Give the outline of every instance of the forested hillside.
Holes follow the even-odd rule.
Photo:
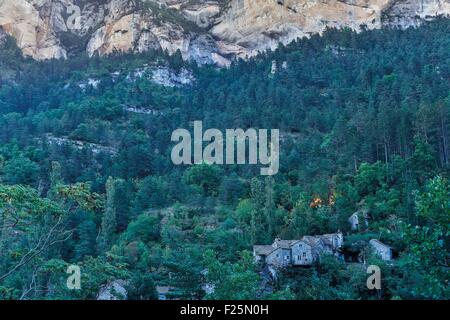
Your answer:
[[[39,62],[24,59],[11,38],[3,40],[0,63],[0,299],[96,299],[101,287],[118,279],[125,281],[129,299],[157,299],[156,286],[171,287],[169,297],[191,299],[448,299],[450,199],[449,171],[450,153],[450,20],[438,20],[416,29],[364,31],[358,34],[349,30],[330,30],[246,61],[235,62],[227,70],[183,62],[180,53],[170,56],[160,50],[141,54],[117,54],[101,58],[81,55],[70,59]],[[256,166],[174,166],[170,160],[172,130],[189,127],[194,120],[202,120],[205,128],[273,128],[281,131],[280,173],[272,177],[262,178]],[[310,268],[289,268],[273,281],[267,281],[253,261],[252,244],[271,244],[274,238],[293,239],[332,232],[343,231],[345,260],[326,257]],[[367,249],[369,239],[378,239],[394,248],[394,262],[385,263]],[[366,269],[357,256],[382,269],[383,289],[368,291]],[[79,265],[82,273],[82,290],[69,290],[66,285],[68,265]],[[370,224],[358,231],[351,231],[348,219],[356,211],[368,213]],[[203,290],[206,283],[214,287],[213,292]]]

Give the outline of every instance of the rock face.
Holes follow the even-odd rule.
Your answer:
[[[404,0],[402,1],[394,1],[395,3],[391,4],[383,14],[383,20],[386,25],[397,26],[403,28],[420,25],[423,21],[430,20],[437,16],[443,16],[448,17],[450,13],[450,0]]]
[[[128,293],[126,287],[128,286],[128,282],[124,280],[115,280],[100,288],[100,290],[97,296],[97,300],[127,300],[128,296]]]
[[[0,25],[5,32],[14,37],[17,41],[18,46],[22,49],[24,54],[38,59],[59,58],[66,56],[66,51],[61,47],[50,22],[50,17],[46,14],[44,6],[41,7],[39,1],[12,0],[0,0]],[[38,9],[42,9],[42,16]]]
[[[2,31],[4,30],[0,28],[0,49],[1,47],[7,40],[7,35],[5,31]]]
[[[232,0],[229,9],[218,18],[219,22],[211,31],[214,36],[222,40],[222,45],[241,55],[246,54],[252,55],[263,49],[274,48],[281,42],[285,44],[297,38],[321,32],[327,27],[334,27],[338,28],[349,27],[358,31],[363,24],[369,29],[378,28],[384,25],[400,26],[405,27],[417,25],[424,20],[441,15],[450,15],[450,1],[445,0],[296,0]]]
[[[201,63],[215,63],[219,65],[227,65],[233,57],[247,57],[269,48],[273,49],[281,42],[285,44],[297,38],[321,32],[327,27],[349,27],[358,31],[363,24],[370,29],[387,25],[404,28],[419,25],[424,21],[440,16],[450,16],[450,0],[0,0],[0,26],[5,32],[14,37],[25,55],[38,59],[63,58],[75,50],[85,50],[91,55],[97,54],[102,55],[118,51],[142,52],[151,49],[161,49],[173,53],[179,49],[184,59],[191,59]]]

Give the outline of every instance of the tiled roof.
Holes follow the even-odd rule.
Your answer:
[[[316,236],[305,236],[302,238],[302,242],[303,241],[309,245],[313,247],[319,244],[321,240],[321,238]]]
[[[273,252],[273,251],[277,249],[271,245],[254,245],[253,247],[255,254],[260,255],[264,255],[266,256]]]
[[[388,245],[387,245],[376,239],[372,239],[368,242],[373,245],[377,245],[382,246],[388,248],[393,248],[391,247]]]
[[[369,218],[368,211],[363,209],[364,210],[359,210],[355,212],[351,215],[349,219],[352,218],[359,218],[360,212],[364,218],[364,219],[368,219]]]
[[[285,249],[288,249],[297,242],[300,240],[281,240],[277,239],[272,246]]]
[[[330,245],[332,246],[333,244],[333,239],[335,235],[336,234],[327,234],[320,236],[321,239],[325,244]]]
[[[173,290],[175,288],[168,286],[156,286],[156,291],[160,294],[166,294]]]

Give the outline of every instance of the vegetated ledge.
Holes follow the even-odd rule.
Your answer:
[[[121,76],[125,78],[126,81],[130,82],[134,82],[140,79],[144,78],[158,85],[174,88],[192,85],[196,80],[196,79],[192,71],[185,68],[182,68],[177,71],[167,66],[156,65],[158,66],[151,66],[146,64],[141,67],[137,68],[132,71],[123,74],[119,71],[112,72],[110,75],[113,82],[116,82]],[[82,90],[89,88],[97,89],[102,81],[99,77],[92,75],[87,78],[88,79],[74,82],[70,81],[65,84],[64,88],[68,89],[73,83]]]
[[[108,154],[112,156],[117,156],[119,152],[118,149],[110,146],[106,146],[98,144],[74,139],[70,139],[69,137],[55,137],[53,134],[49,133],[44,136],[49,143],[49,144],[58,146],[69,145],[79,150],[90,149],[94,155],[104,154]],[[39,138],[39,142],[42,143],[44,140]]]

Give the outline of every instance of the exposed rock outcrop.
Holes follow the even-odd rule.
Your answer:
[[[39,59],[59,58],[66,57],[66,51],[61,47],[59,42],[49,20],[51,18],[41,14],[39,10],[41,1],[36,1],[36,7],[34,1],[16,0],[0,0],[0,25],[4,31],[15,38],[19,47],[21,48],[24,54]]]
[[[7,39],[7,35],[8,36],[6,32],[1,28],[0,29],[0,47],[3,46]]]
[[[393,1],[384,11],[382,15],[382,20],[385,25],[394,26],[404,28],[412,26],[419,26],[424,21],[430,20],[438,16],[444,16],[448,17],[450,13],[450,0],[403,0],[401,1]]]
[[[128,287],[128,281],[123,280],[119,279],[120,280],[115,280],[100,288],[100,290],[97,296],[97,300],[127,300],[128,296],[127,285]]]
[[[331,0],[324,1],[315,0],[232,0],[229,9],[220,16],[219,22],[211,31],[214,36],[222,40],[222,46],[228,48],[240,55],[253,55],[262,49],[275,48],[280,42],[286,44],[297,38],[324,31],[326,27],[344,28],[348,27],[358,31],[363,24],[369,29],[378,28],[384,25],[405,27],[416,26],[425,20],[442,15],[448,16],[450,12],[450,1],[446,0]]]
[[[142,52],[151,49],[161,49],[173,53],[180,50],[184,59],[191,59],[201,63],[215,63],[219,65],[227,65],[233,57],[249,57],[262,50],[275,48],[280,42],[285,44],[297,38],[321,32],[327,27],[349,27],[358,31],[363,24],[370,29],[385,26],[406,27],[419,25],[424,21],[440,16],[450,16],[450,0],[229,0],[45,0],[0,0],[0,26],[6,32],[14,37],[24,54],[39,59],[59,58],[68,56],[74,47],[87,51],[91,55],[97,54],[102,55],[118,51]]]

